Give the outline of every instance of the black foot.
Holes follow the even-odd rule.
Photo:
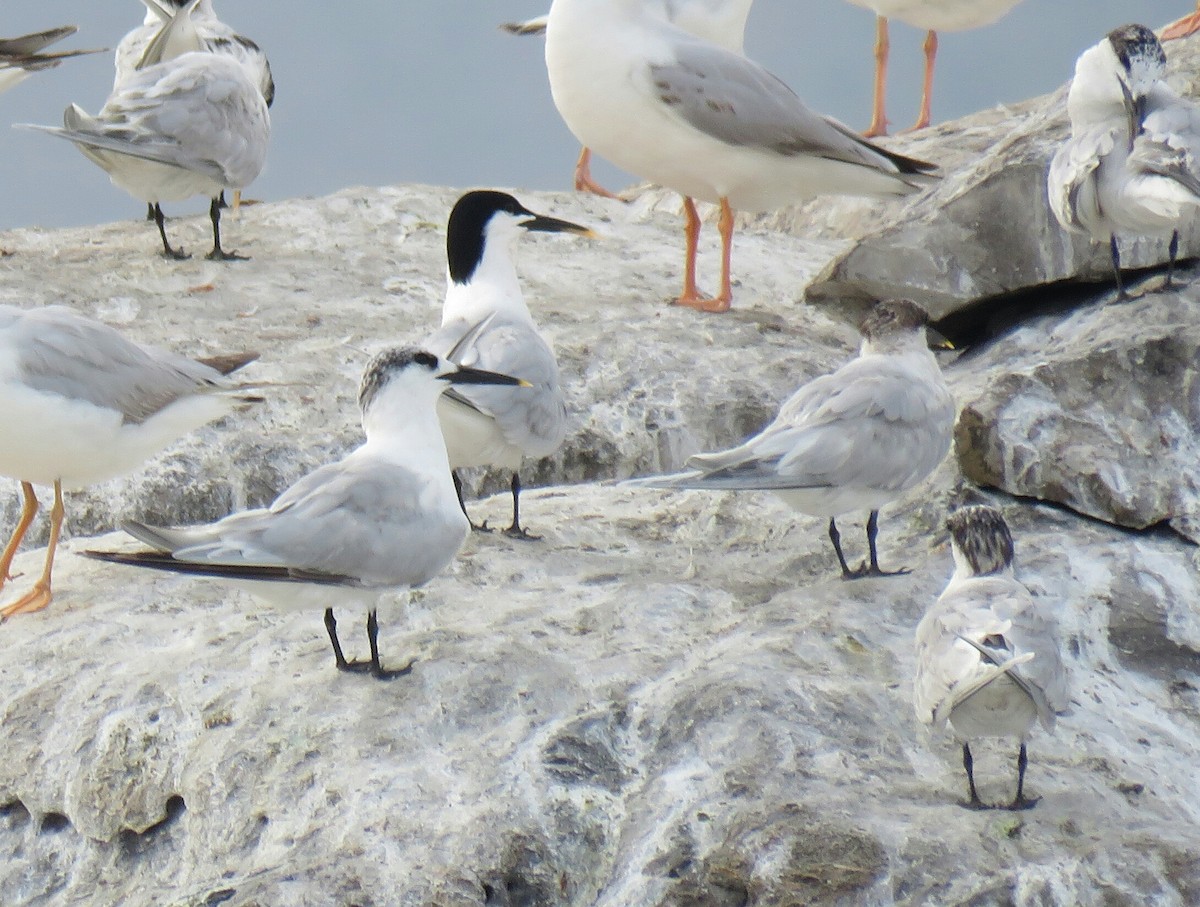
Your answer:
[[[166,248],[163,252],[163,257],[170,260],[181,261],[190,259],[192,255],[185,253],[182,249],[172,248]]]
[[[207,260],[216,261],[246,261],[250,260],[250,256],[245,256],[232,252],[227,252],[218,248],[214,248],[205,256]]]
[[[1028,798],[1020,795],[1009,804],[998,808],[1013,811],[1022,811],[1034,808],[1040,801],[1042,797]]]
[[[887,571],[883,570],[876,565],[870,565],[864,562],[858,568],[851,570],[844,568],[842,576],[844,580],[853,580],[871,577],[890,577],[907,575],[911,573],[911,569],[903,568],[893,571]]]
[[[504,530],[504,535],[510,538],[523,541],[540,541],[544,537],[530,533],[524,528],[513,524]]]
[[[379,680],[392,680],[410,674],[415,663],[415,658],[399,669],[385,669],[369,660],[344,661],[337,664],[338,670],[355,673],[369,674]]]
[[[489,534],[495,531],[493,528],[488,526],[487,520],[482,521],[479,525],[469,521],[471,529],[474,532]]]
[[[974,811],[984,811],[993,809],[995,808],[985,803],[977,797],[967,801],[960,801],[959,805],[966,809]]]

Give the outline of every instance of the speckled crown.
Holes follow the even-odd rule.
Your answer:
[[[1156,69],[1166,66],[1165,52],[1155,33],[1141,24],[1128,24],[1115,29],[1108,34],[1107,38],[1126,71],[1131,71],[1139,61]]]
[[[949,516],[947,526],[956,547],[966,559],[974,574],[983,575],[993,573],[1011,566],[1014,558],[1014,546],[1011,534],[1003,517],[998,510],[985,506],[971,506],[959,509]]]
[[[360,408],[365,412],[377,394],[394,375],[415,363],[425,367],[432,373],[438,366],[438,358],[431,353],[415,348],[391,348],[378,353],[366,367],[360,384],[359,401]]]
[[[928,324],[929,318],[927,311],[912,301],[906,300],[890,300],[876,303],[869,315],[864,319],[859,328],[861,335],[869,340],[873,340],[890,335],[906,333],[922,328]]]

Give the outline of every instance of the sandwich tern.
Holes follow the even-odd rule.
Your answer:
[[[1143,237],[1170,237],[1166,289],[1171,286],[1182,221],[1195,215],[1200,204],[1200,105],[1179,95],[1165,83],[1166,59],[1162,46],[1150,28],[1133,24],[1119,27],[1078,57],[1067,103],[1072,135],[1052,157],[1047,176],[1048,197],[1054,214],[1063,228],[1090,234],[1095,241],[1108,241],[1120,300],[1128,298],[1120,273],[1119,233]]]
[[[948,723],[962,743],[962,756],[969,783],[969,808],[986,808],[976,790],[969,739],[985,736],[1017,737],[1020,741],[1016,795],[1005,809],[1028,809],[1039,801],[1023,794],[1027,762],[1026,740],[1037,721],[1052,731],[1058,714],[1068,707],[1066,679],[1054,631],[1025,587],[1013,577],[1013,541],[1002,515],[992,507],[976,506],[956,510],[948,519],[955,570],[945,590],[921,620],[916,631],[915,711],[921,723],[943,731]]]
[[[806,383],[783,404],[777,417],[764,431],[731,450],[694,456],[687,461],[689,472],[634,481],[638,485],[687,489],[772,491],[799,512],[829,518],[828,532],[845,579],[902,574],[909,570],[885,571],[879,567],[876,545],[879,509],[923,481],[941,462],[951,447],[955,405],[937,361],[927,344],[925,310],[910,301],[878,302],[861,325],[862,342],[859,356],[834,372]],[[851,570],[843,553],[835,516],[866,508],[870,513],[866,528],[870,558],[859,567]]]
[[[2,617],[39,610],[51,602],[51,572],[64,516],[63,491],[102,481],[130,471],[186,433],[230,412],[236,405],[260,400],[224,376],[256,358],[256,354],[241,354],[214,360],[193,360],[171,352],[134,343],[115,330],[58,305],[29,310],[3,305],[0,313],[0,474],[20,481],[24,499],[23,512],[0,559],[0,588],[9,577],[10,565],[39,506],[33,484],[54,486],[49,542],[43,573],[29,593],[0,610]]]
[[[239,512],[209,525],[164,529],[135,522],[124,523],[125,530],[153,549],[131,553],[90,551],[86,555],[110,562],[225,579],[270,602],[287,608],[322,608],[338,670],[364,672],[385,680],[408,673],[412,665],[386,671],[379,660],[377,608],[387,593],[422,586],[449,564],[467,535],[469,523],[459,506],[435,410],[436,399],[450,384],[521,384],[516,378],[458,366],[423,350],[396,347],[377,354],[366,368],[358,393],[366,442],[338,462],[322,466],[285,490],[270,507]],[[336,630],[334,607],[366,606],[369,661],[346,660]]]
[[[510,195],[493,191],[473,191],[462,196],[451,211],[447,228],[447,287],[441,327],[426,340],[424,347],[458,364],[500,372],[528,381],[532,389],[480,386],[449,391],[438,400],[438,413],[452,469],[494,465],[511,471],[513,517],[507,535],[535,539],[521,527],[519,518],[520,464],[525,457],[542,458],[555,452],[565,439],[567,414],[554,352],[537,328],[522,293],[514,263],[517,240],[527,232],[564,232],[593,237],[591,229],[558,219],[535,214]],[[461,501],[461,482],[456,472],[454,477]]]
[[[675,303],[714,313],[728,310],[732,297],[730,262],[735,210],[765,211],[820,194],[904,196],[933,181],[934,165],[897,155],[869,143],[843,124],[813,112],[782,82],[754,62],[648,13],[642,0],[553,0],[547,27],[546,58],[553,101],[567,125],[581,143],[628,171],[684,194],[686,253],[683,291]],[[693,198],[720,205],[719,228],[722,240],[721,289],[715,297],[707,298],[696,286],[695,262],[700,223]]]

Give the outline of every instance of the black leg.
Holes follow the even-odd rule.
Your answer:
[[[504,531],[507,536],[518,539],[531,541],[540,540],[542,536],[534,536],[520,526],[519,517],[519,497],[521,486],[518,473],[514,472],[511,481],[511,489],[513,504],[513,517],[512,524]]]
[[[1169,246],[1169,261],[1166,279],[1162,288],[1164,290],[1170,290],[1174,289],[1173,277],[1179,244],[1179,233],[1176,229],[1172,234]]]
[[[155,205],[147,202],[147,209],[146,220],[152,222],[156,222],[155,209]]]
[[[242,260],[249,260],[247,256],[243,256],[232,252],[226,252],[221,248],[220,233],[220,204],[219,197],[212,199],[210,206],[210,218],[212,225],[214,246],[205,258],[212,260],[225,261]]]
[[[1016,811],[1031,809],[1039,802],[1041,798],[1025,798],[1023,791],[1024,780],[1028,762],[1026,744],[1021,742],[1018,758],[1018,783],[1015,799],[1005,808]]]
[[[185,260],[191,257],[181,249],[173,249],[169,243],[165,231],[165,218],[159,203],[155,203],[152,208],[153,218],[159,230],[163,246],[165,256],[174,260]]]
[[[1126,301],[1130,299],[1127,293],[1122,279],[1120,267],[1120,256],[1118,244],[1115,234],[1110,234],[1110,248],[1111,256],[1118,293],[1117,297],[1117,301]]]
[[[963,756],[962,757],[963,765],[968,777],[970,800],[962,805],[968,808],[976,810],[980,810],[989,808],[979,798],[973,776],[973,758],[968,743],[964,742],[962,749]]]
[[[217,201],[219,208],[225,209],[229,208],[224,195],[224,190],[222,190],[217,197]]]
[[[366,668],[365,664],[348,662],[345,658],[337,635],[335,615],[332,608],[326,608],[324,615],[324,622],[334,650],[336,666],[338,670],[362,672]]]
[[[367,625],[367,630],[370,652],[370,658],[369,669],[371,674],[378,679],[385,680],[390,680],[406,675],[410,673],[414,662],[410,661],[403,668],[392,670],[383,670],[380,661],[378,647],[378,626],[376,610],[372,608],[368,614]]]
[[[841,567],[843,580],[855,579],[862,575],[860,572],[851,570],[848,565],[840,544],[841,538],[836,526],[835,519],[831,517],[829,522],[828,533]]]
[[[476,524],[471,520],[465,505],[463,494],[463,486],[462,481],[456,470],[452,470],[452,476],[459,504],[463,513],[467,518],[472,531],[489,533],[493,531],[487,524],[486,520],[481,524]]]
[[[893,571],[884,571],[879,567],[876,542],[878,531],[878,510],[871,510],[866,527],[869,550],[869,565],[863,575],[882,577],[904,575],[910,573],[910,569],[904,568]]]

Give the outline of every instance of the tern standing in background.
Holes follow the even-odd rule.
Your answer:
[[[675,303],[710,312],[728,311],[732,297],[730,269],[735,209],[766,211],[821,194],[904,196],[931,182],[934,165],[897,155],[870,144],[844,125],[811,111],[786,85],[757,64],[648,13],[642,0],[554,0],[547,24],[546,61],[554,104],[579,142],[628,171],[685,195],[686,245],[684,288]],[[695,275],[696,246],[701,228],[692,198],[719,204],[722,255],[720,291],[711,299],[698,290]]]
[[[895,19],[927,31],[924,45],[925,61],[922,97],[919,116],[912,129],[921,129],[930,125],[932,89],[938,43],[937,32],[970,30],[997,22],[1022,0],[848,0],[854,4],[876,12],[876,27],[874,97],[872,123],[864,135],[873,137],[887,134],[888,121],[886,115],[886,86],[889,49],[889,19]]]
[[[520,464],[525,457],[542,458],[555,452],[565,440],[567,414],[554,352],[537,328],[523,296],[514,263],[516,242],[526,232],[565,232],[592,237],[591,229],[531,212],[510,195],[492,191],[473,191],[461,197],[452,209],[447,228],[447,288],[441,327],[425,341],[426,348],[456,363],[500,372],[528,381],[532,388],[484,387],[450,391],[439,399],[438,413],[452,468],[495,466],[511,471],[513,518],[506,535],[533,539],[519,524]],[[461,482],[456,473],[454,479],[462,505]]]
[[[753,0],[644,0],[645,8],[650,15],[655,15],[698,37],[738,54],[743,54],[746,23]],[[574,189],[610,198],[620,198],[593,181],[590,171],[591,150],[584,146],[578,159],[574,175]],[[507,24],[502,27],[511,33],[521,35],[536,35],[545,33],[549,16],[542,16],[524,22]]]
[[[927,312],[912,302],[879,302],[860,327],[863,338],[860,356],[834,372],[805,384],[782,406],[776,419],[761,433],[727,451],[693,456],[686,463],[692,472],[635,481],[639,485],[685,489],[772,491],[799,512],[829,518],[828,532],[845,579],[899,574],[908,570],[884,571],[879,566],[876,545],[879,508],[923,481],[943,460],[951,446],[956,407],[926,337]],[[852,571],[842,551],[835,516],[858,510],[868,510],[869,560]]]
[[[45,567],[32,591],[0,610],[3,617],[40,610],[50,603],[52,567],[65,512],[62,491],[103,481],[130,471],[185,434],[230,412],[237,404],[260,400],[224,376],[255,358],[252,353],[199,362],[164,350],[137,345],[111,328],[59,305],[29,310],[0,305],[0,474],[20,481],[24,498],[23,512],[0,559],[0,588],[9,577],[12,561],[39,507],[33,484],[54,486],[54,499]]]
[[[94,118],[73,103],[64,113],[64,127],[25,126],[73,141],[83,154],[107,172],[114,184],[152,206],[165,256],[176,260],[190,257],[167,240],[161,202],[181,201],[199,195],[209,198],[214,247],[206,256],[211,260],[245,259],[221,246],[219,197],[224,189],[241,189],[258,176],[265,162],[269,133],[269,114],[261,92],[247,67],[229,55],[193,51],[137,71],[120,83]]]
[[[1029,809],[1038,801],[1024,796],[1028,735],[1037,722],[1052,731],[1057,717],[1068,706],[1065,674],[1054,632],[1026,588],[1013,577],[1014,544],[1004,518],[993,508],[977,506],[958,510],[948,518],[955,568],[951,581],[917,626],[914,702],[918,720],[940,731],[949,723],[962,743],[962,757],[969,784],[969,808],[987,808],[976,791],[969,739],[980,737],[1017,737],[1020,741],[1016,795],[1006,809]]]
[[[0,92],[5,91],[22,81],[32,72],[56,67],[64,59],[76,56],[102,52],[97,50],[80,50],[43,53],[46,47],[77,32],[77,26],[65,26],[12,38],[0,38]]]
[[[286,608],[323,608],[338,670],[368,672],[382,680],[406,674],[412,666],[385,671],[379,658],[377,608],[385,594],[422,586],[448,565],[466,537],[469,523],[459,507],[435,411],[436,398],[448,385],[473,383],[520,384],[515,378],[456,366],[429,353],[413,349],[389,349],[376,356],[365,370],[358,394],[366,442],[338,462],[318,468],[283,492],[269,508],[245,511],[204,526],[168,529],[130,522],[123,528],[154,550],[131,553],[89,551],[88,556],[112,562],[231,580],[259,597]],[[347,661],[338,639],[333,607],[366,606],[369,661]]]
[[[1072,136],[1057,150],[1047,171],[1048,202],[1060,224],[1069,230],[1089,233],[1095,241],[1108,241],[1119,299],[1128,299],[1121,273],[1118,233],[1142,237],[1170,237],[1168,272],[1164,288],[1171,287],[1181,225],[1200,211],[1200,105],[1180,96],[1165,83],[1166,59],[1162,46],[1150,28],[1133,24],[1117,28],[1078,58],[1067,101]]]

